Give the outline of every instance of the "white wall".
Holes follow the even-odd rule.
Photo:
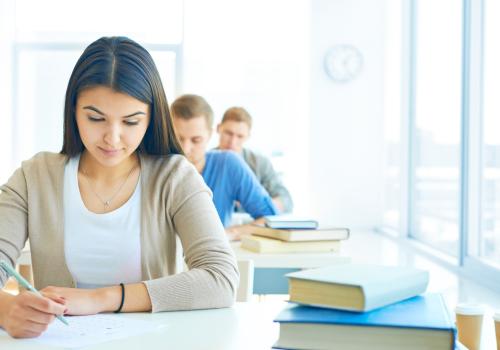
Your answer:
[[[253,134],[249,146],[268,154],[284,154],[275,158],[278,167],[284,172],[286,185],[292,191],[296,211],[302,213],[309,210],[308,168],[304,163],[309,157],[308,124],[309,94],[309,54],[310,30],[309,1],[261,0],[248,1],[244,0],[185,0],[184,45],[184,76],[182,93],[194,93],[204,96],[214,109],[216,122],[220,120],[224,111],[231,106],[238,105],[247,108],[254,119]],[[214,134],[213,140],[214,146],[218,136]]]
[[[243,105],[249,109],[255,120],[255,128],[251,146],[271,153],[276,151],[285,153],[285,179],[294,197],[297,214],[312,215],[318,218],[322,224],[345,225],[354,228],[370,228],[380,223],[382,218],[382,198],[384,78],[384,2],[367,0],[255,1],[251,2],[222,0],[211,1],[187,0],[185,4],[184,57],[184,92],[197,93],[206,97],[214,109],[216,119],[220,119],[224,110],[231,105]],[[334,44],[351,44],[359,48],[365,57],[362,75],[350,83],[337,85],[324,74],[323,64],[324,54]]]
[[[310,137],[311,201],[313,210],[323,224],[346,225],[353,228],[369,228],[380,223],[382,216],[382,189],[383,135],[384,21],[384,2],[368,0],[312,0],[311,85],[310,96]],[[328,48],[337,44],[350,44],[356,46],[364,55],[364,66],[361,75],[352,82],[345,84],[336,84],[325,75],[323,65],[324,55]]]

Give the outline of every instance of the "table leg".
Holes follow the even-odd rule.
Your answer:
[[[255,268],[254,275],[254,283],[253,294],[288,294],[288,278],[284,276],[288,273],[299,271],[301,269],[295,268]]]

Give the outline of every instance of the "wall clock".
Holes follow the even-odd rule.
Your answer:
[[[327,75],[334,81],[340,83],[346,83],[356,78],[362,70],[363,64],[363,56],[359,49],[350,45],[337,45],[332,47],[325,53],[324,64]]]

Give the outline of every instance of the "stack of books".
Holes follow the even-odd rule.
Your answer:
[[[317,221],[310,219],[283,215],[281,216],[265,216],[265,226],[253,226],[251,235],[242,237],[241,247],[248,250],[259,253],[297,253],[320,252],[338,252],[340,249],[340,241],[348,238],[350,233],[349,229],[345,228],[323,228],[319,226]]]
[[[290,300],[293,304],[285,308],[274,321],[280,323],[280,336],[274,347],[280,349],[331,349],[354,350],[368,349],[375,350],[418,349],[453,350],[456,345],[456,330],[452,319],[440,294],[420,294],[425,292],[429,280],[428,272],[412,268],[354,264],[288,273]]]

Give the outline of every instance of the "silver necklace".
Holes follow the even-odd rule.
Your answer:
[[[122,183],[118,189],[109,199],[105,200],[97,193],[93,187],[87,172],[82,169],[82,173],[84,174],[84,177],[88,183],[90,188],[97,198],[101,201],[104,206],[104,209],[107,210],[111,204],[112,201],[120,192],[129,178],[133,171],[136,167],[136,165],[134,165],[131,169]]]

